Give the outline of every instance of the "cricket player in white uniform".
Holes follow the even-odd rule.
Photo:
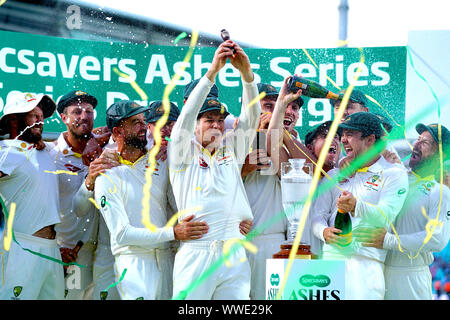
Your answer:
[[[114,257],[111,251],[110,236],[108,229],[103,217],[97,208],[89,199],[94,200],[94,192],[87,189],[85,183],[83,183],[73,198],[73,210],[76,215],[81,218],[87,216],[98,215],[98,225],[97,244],[93,260],[93,291],[92,296],[94,300],[121,300],[116,286],[112,287],[106,290],[109,286],[116,282],[114,271]]]
[[[74,90],[61,97],[57,109],[62,121],[67,126],[67,131],[62,133],[54,143],[54,147],[51,151],[50,156],[55,162],[57,169],[63,171],[58,176],[59,181],[60,211],[61,223],[56,227],[58,244],[61,248],[61,254],[65,262],[76,262],[84,267],[73,265],[67,269],[66,284],[66,300],[92,299],[93,256],[97,243],[98,221],[98,215],[93,213],[79,218],[73,211],[72,206],[73,197],[84,181],[89,172],[89,165],[82,156],[90,139],[94,139],[92,132],[94,120],[94,109],[98,103],[96,98],[81,90]]]
[[[242,170],[244,185],[254,218],[252,230],[258,233],[251,241],[259,250],[255,253],[247,252],[251,268],[251,284],[250,297],[254,300],[264,300],[266,296],[265,290],[266,276],[266,259],[271,259],[274,254],[280,251],[280,246],[286,239],[288,223],[283,209],[279,171],[278,167],[274,168],[267,164],[269,159],[266,149],[266,142],[265,135],[272,117],[278,96],[278,92],[273,86],[263,83],[257,83],[259,93],[265,92],[265,97],[260,101],[261,107],[261,113],[258,131],[252,146],[254,150],[247,157]],[[303,103],[302,97],[298,97],[284,106],[284,111],[280,126],[288,132],[292,131],[299,117],[299,111]],[[281,143],[280,150],[275,151],[274,156],[278,157],[281,151],[289,159],[289,153]],[[257,151],[255,161],[251,158]],[[260,141],[255,142],[260,137]]]
[[[433,300],[432,279],[429,266],[434,261],[433,252],[442,251],[448,243],[450,235],[450,192],[448,187],[437,182],[435,175],[440,169],[438,125],[434,124],[427,125],[419,124],[415,128],[420,135],[414,146],[409,163],[411,169],[408,174],[409,180],[409,192],[405,203],[395,222],[395,228],[398,238],[391,228],[386,234],[386,228],[367,230],[359,235],[364,246],[389,249],[385,262],[386,300]],[[444,154],[444,159],[450,155],[450,132],[442,125],[442,143]]]
[[[170,167],[170,177],[178,210],[195,210],[195,221],[206,221],[210,227],[209,232],[200,240],[183,241],[175,257],[174,276],[174,298],[199,299],[249,299],[250,283],[250,267],[246,257],[245,249],[241,246],[228,257],[229,268],[226,263],[221,265],[207,279],[194,288],[187,289],[222,257],[226,240],[243,240],[239,225],[241,221],[252,219],[252,215],[241,177],[241,168],[255,134],[258,123],[260,111],[259,101],[249,105],[258,95],[253,73],[247,56],[240,46],[229,40],[222,43],[216,51],[212,63],[205,76],[201,78],[189,96],[173,129],[168,156]],[[207,97],[218,73],[228,60],[240,71],[243,84],[242,109],[239,122],[233,133],[223,140],[224,120],[228,113],[215,96]],[[241,140],[236,142],[232,138]],[[235,49],[234,55],[231,48]]]
[[[61,255],[56,242],[54,226],[60,222],[59,214],[58,183],[56,175],[48,172],[54,172],[56,168],[48,153],[49,146],[42,141],[43,121],[54,113],[56,106],[52,99],[45,95],[37,95],[29,93],[18,93],[8,97],[0,123],[0,134],[10,133],[9,139],[0,142],[0,196],[5,204],[7,210],[11,214],[11,207],[14,202],[16,206],[12,230],[17,241],[12,240],[9,251],[3,249],[3,233],[1,242],[2,258],[2,279],[0,283],[0,300],[21,299],[27,300],[44,299],[64,299],[64,278],[62,265],[50,259],[61,261]],[[3,232],[9,232],[6,223]],[[32,250],[34,254],[23,249]],[[39,254],[47,256],[48,258],[41,257]]]
[[[374,227],[387,227],[394,222],[405,200],[408,189],[408,182],[406,169],[402,165],[389,163],[378,153],[358,169],[354,175],[342,180],[335,186],[321,194],[315,201],[312,219],[313,233],[325,243],[323,247],[323,259],[345,259],[346,265],[345,281],[346,285],[345,298],[352,300],[356,299],[367,300],[380,300],[384,298],[385,288],[383,269],[387,250],[362,246],[354,237],[348,246],[343,246],[342,238],[338,235],[342,230],[333,227],[338,209],[350,214],[354,234],[359,228]],[[340,126],[343,130],[342,143],[348,157],[354,160],[360,157],[380,140],[382,133],[381,122],[378,117],[368,112],[359,112],[348,116]],[[331,177],[338,173],[337,168],[328,172]]]
[[[170,256],[170,241],[177,240],[197,239],[209,230],[206,223],[190,221],[194,216],[184,219],[174,227],[166,227],[169,188],[167,167],[164,162],[157,161],[152,178],[152,184],[150,190],[150,221],[157,229],[152,231],[146,228],[142,221],[142,200],[144,196],[145,173],[149,166],[144,112],[149,109],[130,101],[122,100],[111,105],[107,111],[107,124],[117,142],[121,165],[108,170],[95,180],[95,198],[110,233],[111,249],[115,259],[116,281],[122,280],[117,286],[121,299],[169,299],[171,295],[172,266]]]

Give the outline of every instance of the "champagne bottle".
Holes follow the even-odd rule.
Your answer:
[[[313,98],[325,98],[329,99],[338,100],[339,99],[339,95],[332,92],[322,86],[316,82],[308,79],[296,76],[292,76],[292,77],[288,82],[288,87],[290,91],[296,93],[300,88],[302,91],[302,95],[307,96]]]
[[[339,245],[343,246],[348,246],[352,241],[352,224],[350,215],[348,212],[344,212],[339,209],[338,210],[337,215],[336,215],[334,227],[341,230],[343,232],[338,235],[341,237],[346,241],[342,244]]]
[[[224,42],[225,41],[230,40],[230,36],[229,32],[225,29],[222,29],[221,32],[221,36]],[[230,49],[232,49],[233,53],[234,55],[236,51],[235,51],[234,47],[230,47]]]

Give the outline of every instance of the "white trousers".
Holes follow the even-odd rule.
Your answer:
[[[346,290],[345,294],[346,300],[383,300],[385,293],[385,284],[383,270],[384,264],[378,261],[362,256],[352,256],[346,260],[346,265],[345,284]]]
[[[65,299],[68,300],[92,300],[93,274],[93,260],[95,245],[89,242],[81,247],[78,253],[76,263],[85,266],[81,267],[74,265],[69,266],[67,270],[67,274],[65,278],[65,284],[67,292]]]
[[[223,245],[226,241],[218,240],[212,241],[201,241],[183,242],[175,257],[175,261],[173,277],[173,296],[175,299],[180,298],[191,300],[248,300],[250,291],[250,266],[243,247],[239,247],[227,260],[228,265],[220,262],[223,252]],[[230,249],[234,251],[234,247]]]
[[[127,270],[123,279],[116,287],[122,300],[134,300],[138,299],[151,300],[167,300],[171,298],[172,292],[173,252],[169,249],[155,249],[150,252],[143,254],[120,254],[115,256],[115,267],[114,265],[116,283],[126,268]]]
[[[12,240],[9,252],[6,252],[7,256],[3,281],[0,284],[0,300],[60,300],[64,298],[64,277],[63,266],[58,263],[38,256],[24,250]],[[14,232],[16,240],[25,248],[56,259],[61,260],[60,252],[55,239],[51,240],[37,237],[30,235]]]
[[[97,248],[95,252],[95,257],[93,269],[93,281],[94,285],[93,292],[93,300],[120,300],[120,296],[117,290],[116,286],[109,288],[106,295],[101,293],[106,290],[109,286],[113,284],[117,281],[115,277],[114,266],[114,257],[111,252],[111,247],[108,245],[104,245],[98,244]]]
[[[252,240],[252,243],[257,247],[258,251],[254,254],[247,251],[247,254],[251,270],[251,279],[250,298],[253,300],[265,300],[266,295],[265,291],[266,277],[266,259],[272,259],[274,254],[280,251],[280,246],[285,240],[285,233],[274,233],[276,234],[259,235]]]
[[[385,266],[384,276],[385,275],[386,290],[385,299],[388,300],[433,300],[432,287],[432,277],[428,266],[410,267],[399,267]]]

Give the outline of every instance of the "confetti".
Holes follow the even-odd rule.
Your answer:
[[[12,237],[12,228],[15,215],[16,205],[16,203],[12,202],[10,208],[9,214],[7,220],[7,231],[4,237],[4,249],[7,251],[9,251],[11,245]]]
[[[94,206],[99,210],[100,210],[100,207],[93,198],[89,198],[89,200],[92,204],[93,203]]]
[[[137,81],[130,81],[130,84],[132,87],[139,95],[143,101],[147,101],[148,99],[148,97],[144,91],[140,88],[136,82]],[[115,66],[113,69],[113,71],[121,77],[127,79],[131,79],[131,78],[128,74],[120,72]]]
[[[127,271],[127,268],[125,268],[122,273],[119,279],[119,281],[108,286],[105,290],[100,293],[102,294],[103,292],[103,296],[105,297],[106,300],[108,290],[111,288],[115,287],[116,286],[123,280],[125,275]]]
[[[78,175],[78,173],[76,172],[68,171],[64,170],[60,170],[54,171],[44,170],[45,173],[51,173],[56,175],[59,174],[65,174],[74,175]]]
[[[179,35],[178,35],[174,41],[174,44],[177,44],[179,41],[187,36],[187,33],[185,32],[183,32]]]
[[[156,231],[157,230],[156,226],[151,223],[150,216],[150,191],[152,183],[152,175],[155,170],[156,160],[156,155],[158,154],[161,144],[161,138],[160,129],[164,126],[167,121],[170,110],[170,103],[169,98],[170,94],[175,87],[177,81],[181,78],[181,74],[186,68],[186,64],[191,58],[197,42],[198,36],[198,31],[194,30],[192,34],[190,45],[183,62],[185,62],[181,68],[176,71],[170,82],[166,86],[164,90],[162,99],[164,112],[161,118],[156,123],[154,133],[155,147],[152,148],[148,159],[150,166],[148,170],[146,170],[145,177],[146,182],[143,187],[142,209],[141,213],[142,217],[141,223],[147,228],[152,231]]]

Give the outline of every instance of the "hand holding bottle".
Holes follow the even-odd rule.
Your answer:
[[[283,84],[281,88],[278,96],[277,101],[278,102],[283,104],[283,106],[286,106],[293,101],[297,100],[302,94],[303,92],[300,88],[296,88],[296,90],[291,90],[289,87],[289,82],[291,81],[292,77],[293,76],[289,76],[284,79],[284,80]]]
[[[351,192],[345,191],[344,190],[339,198],[338,197],[337,203],[337,207],[343,212],[348,212],[352,214],[352,216],[354,216],[354,212],[356,205],[356,199]]]

